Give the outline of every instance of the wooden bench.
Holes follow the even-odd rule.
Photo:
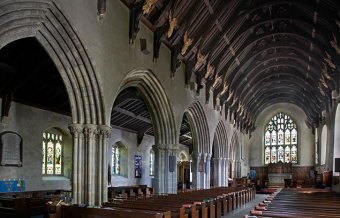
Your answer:
[[[262,211],[257,210],[251,211],[252,215],[260,216],[273,217],[340,217],[340,204],[339,206],[340,199],[340,195],[336,193],[332,192],[320,192],[316,190],[312,191],[301,192],[296,189],[285,189],[277,194],[266,208],[266,210]]]
[[[85,218],[125,218],[129,217],[144,218],[170,218],[171,216],[171,212],[161,212],[146,210],[130,209],[126,209],[118,208],[120,209],[112,208],[85,208],[73,206],[63,206],[62,209],[62,218],[78,217]]]

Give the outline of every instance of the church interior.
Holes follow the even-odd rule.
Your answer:
[[[0,0],[0,217],[58,218],[77,217],[91,218],[108,217],[201,217],[226,217],[238,208],[253,202],[265,193],[270,195],[245,217],[332,217],[340,212],[340,126],[340,2],[335,0],[114,0]]]

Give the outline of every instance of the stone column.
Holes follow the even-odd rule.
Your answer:
[[[83,197],[84,188],[83,173],[83,143],[84,139],[83,130],[83,126],[80,124],[71,124],[69,127],[71,133],[73,137],[73,156],[72,165],[73,163],[72,170],[72,189],[73,203],[75,204],[79,204],[83,202],[84,202]]]
[[[235,178],[235,160],[231,160],[231,170],[230,168],[231,172],[231,175],[232,179]]]
[[[200,175],[199,168],[199,163],[201,159],[201,154],[193,153],[191,154],[192,158],[192,188],[195,189],[199,189],[201,185]]]
[[[85,164],[85,201],[86,201],[88,205],[95,205],[96,180],[98,171],[97,172],[96,167],[99,167],[96,162],[97,157],[96,152],[96,144],[97,126],[92,124],[85,124],[84,127],[85,154],[84,156],[85,160],[83,164]]]
[[[229,164],[230,158],[226,158],[225,163],[225,174],[226,172],[225,179],[226,177],[225,185],[228,186],[229,186],[228,180],[229,182],[228,178],[229,180],[229,171],[232,169],[229,169]]]
[[[221,186],[226,186],[226,176],[227,178],[226,173],[227,173],[226,170],[226,165],[225,167],[226,162],[226,158],[220,158],[221,168],[220,167],[221,171]]]
[[[214,158],[214,186],[217,187],[223,186],[224,176],[225,175],[223,171],[224,166],[223,165],[223,159],[221,158]]]
[[[98,127],[99,139],[98,154],[97,152],[98,163],[99,169],[98,170],[97,185],[96,205],[102,205],[103,202],[107,202],[108,188],[108,165],[109,163],[107,159],[107,149],[109,140],[111,136],[112,130],[113,129],[109,126],[102,125]]]
[[[203,165],[199,167],[203,168],[203,171],[199,172],[200,183],[200,187],[198,188],[203,189],[206,187],[206,182],[205,184],[206,178],[206,169],[207,171],[206,164],[206,156],[207,154],[202,153],[199,160],[200,161],[200,165]]]
[[[111,131],[111,127],[107,126],[99,126],[91,124],[71,124],[69,127],[70,131],[73,136],[73,174],[72,181],[73,203],[77,204],[100,205],[105,201],[107,201],[107,148],[107,144]]]
[[[205,168],[206,166],[205,173],[205,184],[204,188],[206,189],[210,188],[210,184],[211,170],[210,166],[211,162],[211,154],[205,154]]]
[[[153,146],[155,153],[155,175],[153,183],[154,192],[157,193],[177,193],[177,159],[178,145],[155,145]],[[170,159],[170,155],[174,157],[174,161],[173,172],[170,172],[170,167],[169,163]]]
[[[237,160],[236,163],[236,177],[239,178],[241,177],[241,160]]]

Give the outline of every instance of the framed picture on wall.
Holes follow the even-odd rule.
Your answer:
[[[5,166],[14,166],[21,167],[22,165],[22,152],[23,140],[21,136],[17,133],[12,131],[5,131],[1,133],[0,134],[0,165]]]
[[[142,156],[140,155],[136,155],[134,156],[135,170],[135,178],[141,178],[142,176]]]

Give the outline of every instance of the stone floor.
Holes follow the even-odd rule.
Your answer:
[[[249,202],[246,204],[227,214],[229,215],[225,216],[222,216],[222,218],[243,218],[246,214],[249,215],[250,210],[254,209],[255,207],[256,206],[265,199],[268,195],[269,194],[256,194],[255,198],[253,201]]]

